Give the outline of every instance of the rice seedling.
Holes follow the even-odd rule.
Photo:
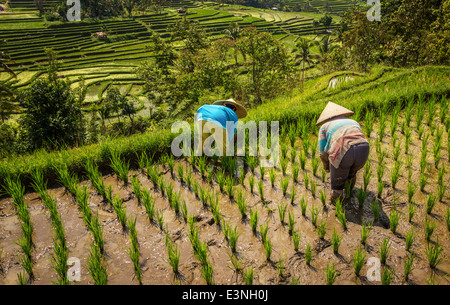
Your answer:
[[[295,251],[298,252],[300,240],[301,240],[301,233],[294,230],[293,229],[292,236],[292,237],[294,248]]]
[[[161,231],[162,230],[163,232],[164,228],[163,229],[164,221],[164,217],[163,210],[159,209],[158,209],[156,213],[156,217],[158,225]]]
[[[99,173],[98,168],[92,161],[91,159],[87,159],[86,163],[85,164],[85,169],[88,176],[88,177],[92,183],[93,186],[97,191],[103,198],[107,199],[107,190],[105,185],[101,174]]]
[[[309,184],[309,177],[307,173],[308,172],[304,172],[304,183],[305,189],[307,189]]]
[[[111,161],[111,167],[118,177],[126,184],[128,183],[129,162],[122,161],[119,154],[118,153],[113,151],[112,153],[111,151],[110,163]]]
[[[158,182],[158,186],[161,192],[161,195],[164,196],[165,196],[166,192],[166,182],[163,177],[164,176],[159,176]]]
[[[260,165],[260,179],[263,180],[264,180],[265,174],[265,167]]]
[[[347,225],[346,220],[345,211],[343,207],[342,203],[340,199],[337,199],[335,203],[336,211],[335,210],[336,216],[336,217],[342,225],[345,231],[346,229],[347,231]]]
[[[312,195],[315,199],[316,196],[316,184],[314,180],[311,180],[310,183],[310,187]]]
[[[384,163],[382,162],[378,164],[377,171],[377,181],[380,182],[382,181],[382,178],[386,167]]]
[[[132,176],[131,182],[132,184],[133,193],[134,193],[138,202],[138,204],[141,204],[142,202],[142,190],[141,185],[139,180],[136,176]]]
[[[439,116],[440,122],[443,123],[445,122],[445,118],[447,117],[448,109],[448,102],[447,98],[443,95],[441,99],[441,102]]]
[[[281,154],[282,158],[287,158],[288,147],[286,143],[287,142],[282,142],[280,146]]]
[[[237,229],[236,225],[234,228],[230,230],[229,235],[229,244],[232,251],[234,254],[236,251],[237,241],[240,234],[237,230]]]
[[[253,156],[250,156],[248,159],[248,164],[250,168],[252,174],[254,174],[255,169],[257,165],[257,158]]]
[[[445,168],[443,165],[438,171],[438,179],[437,181],[438,185],[442,185],[443,183],[443,177],[445,173]]]
[[[277,205],[278,209],[278,212],[280,219],[281,224],[284,225],[284,222],[286,214],[287,208],[287,204],[282,204],[278,203]]]
[[[148,191],[149,190],[143,189],[142,196],[143,201],[143,205],[145,209],[150,222],[153,222],[155,214],[155,202],[153,198]]]
[[[412,272],[413,267],[413,263],[415,255],[413,252],[405,257],[404,266],[404,280],[407,281],[408,281],[411,270]]]
[[[307,204],[307,202],[304,197],[302,197],[299,204],[301,209],[301,212],[303,216],[306,216]]]
[[[433,233],[436,227],[437,223],[435,222],[431,223],[427,216],[425,219],[425,240],[428,242],[430,242],[431,236]]]
[[[213,184],[214,180],[214,169],[212,166],[207,169],[207,182],[211,185]]]
[[[407,190],[408,202],[411,203],[412,199],[413,196],[417,189],[417,185],[415,184],[411,181],[410,180],[407,186]]]
[[[357,193],[356,195],[359,205],[360,209],[362,207],[369,193],[362,188],[360,188]]]
[[[258,212],[255,208],[254,212],[251,208],[250,211],[250,216],[249,220],[253,234],[254,233],[255,235],[258,222]]]
[[[94,281],[95,285],[107,285],[108,281],[108,276],[106,268],[104,264],[103,255],[102,257],[101,253],[97,247],[93,244],[92,244],[90,248],[88,259],[87,258],[88,269],[91,276]]]
[[[307,137],[304,137],[302,142],[303,150],[304,155],[307,156],[309,151],[310,145],[311,145],[309,136],[305,136]]]
[[[321,180],[324,184],[326,176],[326,171],[322,166],[321,173]]]
[[[123,229],[125,230],[127,223],[126,209],[123,204],[123,200],[118,197],[120,196],[116,195],[115,195],[112,201],[112,204],[113,208],[116,213],[118,219],[121,224]]]
[[[405,238],[405,247],[407,251],[410,251],[411,247],[412,246],[414,241],[416,237],[416,234],[414,232],[414,227],[411,227],[409,231],[406,233]]]
[[[309,242],[307,242],[307,244],[305,248],[305,261],[308,266],[310,265],[312,259],[313,251]]]
[[[390,251],[391,243],[389,238],[384,238],[381,245],[380,246],[380,261],[383,265],[385,264]]]
[[[97,213],[96,217],[93,217],[91,223],[90,221],[89,227],[92,233],[94,238],[95,246],[99,249],[100,253],[104,254],[104,246],[103,231],[103,227],[101,226],[99,218]]]
[[[333,285],[336,280],[338,276],[338,274],[335,269],[335,263],[333,262],[332,264],[328,263],[325,271],[326,279],[326,285]]]
[[[287,192],[287,190],[289,183],[289,178],[287,177],[285,177],[281,179],[281,187],[283,195],[284,196],[286,196]]]
[[[365,251],[360,248],[362,247],[357,247],[355,251],[352,255],[352,265],[353,265],[356,276],[359,276],[361,270],[363,265],[366,263],[366,255]]]
[[[431,192],[427,198],[426,205],[426,212],[427,214],[431,215],[433,209],[437,201],[437,197],[432,193]]]
[[[285,268],[284,263],[285,258],[284,260],[284,258],[280,258],[277,264],[276,265],[278,272],[279,277],[282,278],[283,278],[283,272]]]
[[[273,244],[272,243],[269,239],[266,239],[264,243],[264,249],[266,257],[266,260],[269,261],[270,261],[270,256],[271,258]]]
[[[204,178],[205,180],[206,176],[207,168],[206,161],[207,163],[206,156],[201,156],[197,158],[197,163],[199,171],[203,180]]]
[[[236,198],[237,205],[242,218],[243,219],[245,219],[247,215],[247,204],[241,189],[238,189],[237,195]]]
[[[219,186],[220,192],[223,192],[224,190],[225,182],[226,184],[225,174],[224,170],[220,170],[222,171],[217,171],[216,176],[216,180]]]
[[[391,137],[393,137],[396,133],[398,122],[398,113],[396,113],[394,112],[391,119],[390,132]]]
[[[258,183],[257,183],[259,195],[262,201],[265,202],[264,197],[264,186],[262,180],[258,180]]]
[[[282,169],[282,175],[285,176],[286,176],[286,172],[288,163],[288,159],[286,158],[281,158],[280,161],[281,171]]]
[[[320,224],[318,225],[317,225],[316,229],[319,239],[323,240],[325,236],[327,229],[326,227],[327,221],[325,217],[324,219],[322,219]]]
[[[184,176],[184,166],[183,168],[182,164],[178,164],[177,169],[177,174],[179,179],[181,183],[183,183],[185,179]]]
[[[75,195],[77,191],[78,178],[74,175],[71,175],[68,170],[67,165],[63,165],[65,166],[59,166],[55,167],[57,172],[58,172],[58,179],[65,187],[69,192],[70,194]],[[41,171],[38,175],[39,176],[33,175],[33,180],[39,179],[42,175]],[[42,181],[38,184],[44,186],[44,184],[42,180],[40,180]],[[37,189],[36,192],[40,193]]]
[[[290,155],[290,160],[293,165],[296,163],[297,151],[294,146],[292,150],[291,148]]]
[[[372,229],[373,228],[372,223],[367,223],[363,220],[362,226],[361,229],[361,243],[364,245],[366,245],[367,241],[367,239]]]
[[[431,243],[429,243],[425,252],[425,253],[427,257],[430,268],[435,269],[438,264],[442,261],[442,257],[440,257],[441,253],[442,253],[443,249],[439,244],[439,243],[438,239],[434,245],[431,245]]]
[[[254,272],[253,267],[249,267],[243,272],[243,276],[245,284],[247,285],[251,285],[253,284],[254,274],[253,274]]]
[[[305,154],[301,151],[300,150],[299,157],[299,161],[300,167],[304,172],[306,163],[306,158]]]
[[[418,132],[419,140],[422,140],[422,138],[424,134],[425,130],[423,125],[422,125],[418,127]]]
[[[299,172],[300,168],[298,164],[293,164],[292,169],[292,178],[294,183],[297,183],[298,181]]]
[[[230,200],[233,198],[234,194],[234,182],[232,177],[231,176],[227,176],[226,181],[226,186],[225,184],[226,192]]]
[[[267,238],[268,228],[269,225],[267,221],[264,225],[261,225],[259,226],[261,238],[262,243],[264,244]]]
[[[171,266],[174,273],[177,274],[179,273],[180,249],[179,251],[178,247],[172,240],[168,239],[167,245],[168,255],[168,261]]]
[[[446,211],[445,221],[448,231],[450,231],[450,208],[448,207],[447,206]]]
[[[313,204],[311,208],[310,207],[311,217],[311,221],[314,227],[318,226],[317,225],[317,221],[318,215],[320,211],[320,208],[318,207],[316,208]]]
[[[436,169],[438,168],[439,162],[441,158],[441,147],[440,143],[436,142],[435,141],[435,145],[433,147],[433,152],[434,164]]]
[[[373,112],[369,110],[368,112],[367,110],[365,117],[364,122],[365,120],[365,129],[367,138],[370,138],[371,133],[373,129],[374,120],[374,116]]]
[[[288,226],[289,234],[292,235],[294,229],[295,223],[294,214],[293,216],[293,212],[292,210],[288,212]]]
[[[326,195],[325,191],[322,190],[324,189],[320,189],[319,192],[319,198],[321,202],[323,207],[326,208]]]
[[[400,215],[398,211],[396,210],[392,210],[390,216],[389,220],[390,224],[390,230],[395,234],[399,223],[400,217]]]
[[[395,188],[399,178],[400,172],[399,173],[400,167],[400,162],[398,161],[396,161],[392,170],[391,175],[391,185],[394,190]]]
[[[214,222],[218,225],[220,225],[221,221],[221,208],[220,210],[217,194],[215,195],[211,194],[210,197],[210,204]]]
[[[370,204],[370,206],[373,214],[374,220],[375,221],[377,221],[379,219],[380,215],[380,206],[378,201],[376,200]]]
[[[313,176],[316,176],[317,171],[319,164],[319,159],[315,157],[314,158],[313,157],[311,161],[312,163],[312,170]]]
[[[254,185],[255,181],[254,176],[252,173],[249,177],[249,182],[250,192],[253,194]]]
[[[446,189],[446,185],[442,184],[439,184],[438,187],[438,193],[437,197],[438,201],[442,202]]]
[[[381,275],[381,281],[382,285],[390,285],[392,278],[394,274],[393,270],[392,269],[388,267],[384,267],[382,272]]]
[[[411,130],[408,128],[405,133],[405,154],[408,154],[409,150],[409,147],[411,143]]]
[[[230,255],[229,253],[229,259],[232,264],[232,266],[228,266],[231,270],[235,270],[233,271],[237,274],[241,272],[242,270],[242,259],[238,259],[236,256],[231,253]]]
[[[132,262],[133,263],[134,271],[136,278],[138,281],[141,286],[142,284],[142,272],[139,261],[140,253],[139,254],[139,249],[133,248],[135,247],[130,247],[129,250],[129,255]]]
[[[272,188],[274,187],[276,178],[276,172],[274,168],[272,167],[269,172],[269,177]]]

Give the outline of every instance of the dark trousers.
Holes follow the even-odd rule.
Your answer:
[[[336,168],[330,163],[330,170],[331,190],[343,190],[347,181],[356,177],[356,173],[362,168],[363,168],[368,158],[369,154],[369,143],[359,143],[351,146],[342,159],[338,168]]]

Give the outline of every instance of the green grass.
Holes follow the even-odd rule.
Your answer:
[[[361,270],[363,265],[366,263],[366,255],[365,251],[360,248],[362,247],[357,247],[353,254],[352,255],[352,265],[353,265],[356,276],[359,276]]]

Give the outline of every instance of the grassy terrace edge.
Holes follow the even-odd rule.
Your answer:
[[[395,71],[390,68],[383,68],[374,74],[363,77],[351,84],[343,84],[341,88],[333,89],[337,91],[328,97],[324,92],[329,80],[339,74],[336,73],[330,74],[307,81],[304,92],[291,95],[278,97],[258,107],[249,110],[249,115],[244,121],[253,120],[257,122],[262,121],[280,121],[280,127],[293,123],[300,119],[314,120],[320,113],[328,101],[334,101],[346,107],[361,107],[363,112],[368,109],[379,109],[383,104],[388,103],[392,106],[400,102],[403,108],[407,100],[429,95],[443,96],[450,96],[450,81],[441,80],[435,84],[425,84],[418,82],[412,82],[405,87],[397,88],[393,91],[381,90],[380,94],[362,94],[364,89],[359,87],[370,85],[364,90],[375,90],[387,85],[396,79],[422,73],[426,76],[449,78],[450,74],[450,67],[440,66],[425,66],[412,69],[395,69],[396,75],[385,80],[381,77]],[[159,131],[106,140],[100,143],[58,151],[50,151],[40,150],[28,155],[21,156],[17,155],[0,161],[0,185],[7,176],[19,176],[22,182],[29,187],[33,171],[38,170],[43,172],[50,185],[58,182],[55,167],[66,165],[70,171],[79,175],[83,174],[85,161],[90,159],[97,163],[102,171],[110,171],[109,160],[112,152],[117,152],[121,157],[129,160],[131,166],[137,166],[137,155],[143,153],[154,154],[156,159],[163,154],[170,151],[171,142],[176,135],[171,133],[170,128]],[[277,111],[273,111],[274,103],[276,103]],[[338,72],[343,73],[353,73],[351,72]]]

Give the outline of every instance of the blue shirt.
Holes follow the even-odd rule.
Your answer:
[[[197,120],[203,120],[212,122],[218,125],[227,130],[228,137],[230,142],[234,136],[236,129],[238,118],[237,114],[231,109],[227,107],[219,105],[204,105],[197,110]],[[227,129],[227,122],[231,122],[228,125],[229,128]]]

